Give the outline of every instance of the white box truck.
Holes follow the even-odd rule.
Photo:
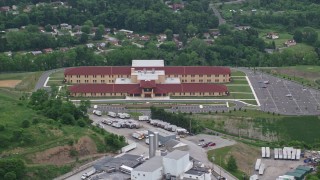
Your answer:
[[[127,116],[123,113],[118,113],[117,116],[118,117],[122,119],[125,119],[126,117]]]
[[[102,112],[98,110],[93,110],[93,114],[98,115],[96,116],[101,116],[102,114]]]
[[[149,116],[139,116],[138,119],[140,121],[149,121]]]
[[[124,153],[132,150],[136,148],[137,146],[137,144],[135,143],[131,143],[133,144],[130,144],[126,146],[122,147],[121,152]]]
[[[107,115],[114,118],[117,117],[117,114],[114,112],[109,111]]]
[[[82,180],[89,178],[90,176],[96,173],[96,170],[94,169],[88,172],[83,174],[81,177]]]

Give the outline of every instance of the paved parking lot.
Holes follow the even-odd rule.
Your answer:
[[[279,78],[266,74],[258,72],[254,73],[253,71],[248,70],[244,70],[249,78],[257,96],[261,105],[261,111],[272,112],[289,115],[320,115],[320,92],[316,90],[309,88],[303,86],[303,85],[290,81]],[[270,81],[266,84],[265,81]]]

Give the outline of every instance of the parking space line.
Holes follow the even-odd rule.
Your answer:
[[[258,98],[252,85],[249,78],[247,77],[249,76],[245,76],[247,81],[248,81],[248,83],[254,96],[258,106],[260,106],[260,103]]]
[[[291,92],[287,86],[287,85],[285,81],[284,82],[283,81],[284,85],[288,91],[290,93],[292,97],[294,96],[291,94]],[[301,109],[298,104],[295,98],[294,97],[293,99],[295,103],[300,111],[301,112],[302,112]]]

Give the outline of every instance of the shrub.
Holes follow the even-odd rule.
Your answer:
[[[5,126],[4,125],[0,125],[0,131],[4,131],[5,130]]]
[[[81,127],[85,127],[86,124],[84,120],[83,119],[79,119],[81,120],[78,120],[77,124]]]
[[[27,120],[25,120],[23,121],[21,126],[23,127],[21,128],[26,128],[30,127],[30,122]]]

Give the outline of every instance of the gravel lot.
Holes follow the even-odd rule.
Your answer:
[[[304,165],[303,160],[298,161],[284,160],[265,159],[262,159],[262,164],[263,162],[266,166],[264,173],[264,175],[260,176],[259,175],[259,180],[266,180],[275,179],[279,176],[283,175],[287,172],[289,171],[293,171],[294,169],[300,165]],[[255,174],[258,174],[258,172],[254,170]],[[252,174],[254,174],[253,172]]]

